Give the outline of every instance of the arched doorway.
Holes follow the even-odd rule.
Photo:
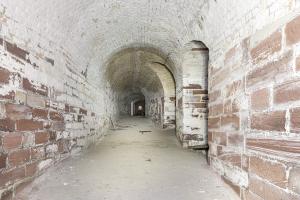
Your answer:
[[[207,137],[208,110],[207,106],[208,102],[208,69],[209,49],[202,42],[198,41],[192,41],[185,45],[183,52],[182,59],[182,79],[180,87],[177,90],[177,118],[176,122],[177,126],[177,134],[181,141],[183,146],[187,148],[208,148]]]

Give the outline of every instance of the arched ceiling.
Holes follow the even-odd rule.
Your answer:
[[[207,2],[204,0],[157,0],[153,1],[149,0],[93,0],[28,0],[24,1],[14,0],[2,0],[0,3],[3,7],[5,13],[8,17],[13,16],[14,20],[26,27],[32,27],[35,31],[67,49],[71,55],[75,58],[81,67],[86,67],[94,58],[94,63],[103,64],[116,50],[126,46],[137,43],[146,46],[150,44],[158,48],[170,59],[176,60],[179,57],[175,54],[179,48],[191,40],[199,37],[201,30],[201,24],[199,20],[200,13],[198,13],[201,7]]]
[[[158,55],[145,49],[141,48],[129,48],[121,51],[117,53],[111,58],[107,64],[106,68],[105,79],[109,82],[111,87],[116,91],[121,92],[125,91],[130,92],[140,92],[144,91],[153,92],[157,92],[163,90],[162,83],[163,80],[158,76],[157,72],[150,67],[153,63],[162,62],[165,60]],[[165,68],[163,65],[161,68]]]

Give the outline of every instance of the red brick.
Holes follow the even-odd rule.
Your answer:
[[[2,131],[11,132],[15,130],[15,122],[13,120],[6,118],[4,119],[0,119],[0,131]]]
[[[32,148],[31,151],[31,159],[34,160],[41,160],[45,158],[45,150],[44,146],[42,146],[40,147]]]
[[[220,104],[213,105],[209,107],[209,116],[215,116],[219,115],[223,113],[223,105],[222,103]]]
[[[9,82],[11,73],[6,69],[1,67],[0,68],[0,84],[8,84]]]
[[[240,168],[241,168],[241,161],[242,163],[241,159],[241,157],[242,159],[241,154],[230,152],[224,152],[219,156],[217,157],[221,160],[222,160],[228,164],[230,163],[232,166],[236,166]]]
[[[286,42],[289,46],[290,45],[294,44],[300,41],[300,17],[298,17],[294,19],[287,24],[285,30],[286,38]]]
[[[233,146],[238,147],[243,146],[244,142],[244,135],[237,133],[231,133],[229,134],[228,132],[227,136],[228,134],[227,139],[227,145],[229,146]]]
[[[214,87],[218,85],[224,81],[230,76],[227,75],[231,73],[231,69],[229,67],[225,67],[218,72],[218,73],[213,76],[211,76],[211,80],[210,78],[211,82],[210,87],[214,88]]]
[[[65,153],[69,152],[69,147],[68,149],[69,145],[69,140],[63,139],[62,139],[57,142],[58,148],[59,153]]]
[[[13,120],[25,119],[29,119],[33,116],[31,114],[31,110],[28,106],[17,104],[11,104],[9,103],[5,105],[6,111],[6,113],[7,117]]]
[[[30,150],[28,149],[21,149],[23,150],[18,150],[10,153],[8,157],[8,159],[10,166],[15,166],[20,165],[29,161],[30,159]]]
[[[209,117],[208,120],[208,128],[211,129],[215,129],[220,127],[220,118],[218,117]]]
[[[0,99],[14,100],[15,96],[15,92],[13,91],[11,91],[5,94],[0,94]]]
[[[2,143],[3,143],[3,148],[7,150],[18,148],[21,146],[22,142],[22,134],[18,133],[9,133],[4,135]]]
[[[23,167],[19,168],[17,168],[7,172],[0,173],[0,187],[2,187],[8,183],[11,182],[11,183],[17,180],[23,179],[25,176],[25,168]]]
[[[39,132],[35,133],[35,144],[40,144],[47,143],[49,140],[49,133],[47,132]]]
[[[255,62],[265,59],[272,54],[281,50],[282,44],[281,46],[282,35],[280,30],[277,31],[273,33],[268,37],[263,40],[252,49],[251,49],[250,53],[253,60],[255,60]]]
[[[35,108],[32,110],[32,117],[35,118],[44,119],[48,119],[48,110]]]
[[[287,179],[286,166],[281,163],[274,162],[257,157],[251,155],[250,160],[250,165],[249,170],[250,172],[255,174],[262,178],[267,180],[271,182],[271,183],[283,188],[286,188],[287,184]]]
[[[210,103],[215,101],[218,100],[218,99],[221,95],[221,91],[220,90],[216,90],[216,91],[209,93],[209,101]]]
[[[41,84],[40,86],[34,85],[31,81],[26,78],[23,78],[23,87],[24,89],[43,96],[48,96],[48,87],[44,86],[46,85]]]
[[[1,153],[0,154],[0,169],[6,168],[6,166],[7,154]]]
[[[295,194],[289,193],[288,192],[265,181],[255,177],[252,175],[250,176],[249,177],[249,190],[251,191],[260,197],[265,200],[298,200],[300,197],[300,196]]]
[[[300,132],[300,108],[293,108],[290,112],[290,130],[293,132]]]
[[[274,88],[274,103],[278,104],[283,103],[288,103],[294,101],[299,101],[300,99],[300,80],[294,80],[292,81],[286,82]]]
[[[244,91],[244,81],[242,80],[239,80],[235,81],[229,85],[226,86],[226,97],[232,97],[241,92]]]
[[[296,71],[300,71],[300,57],[299,55],[296,59]]]
[[[256,110],[263,110],[269,108],[270,104],[270,90],[268,88],[264,88],[256,91],[251,94],[251,109]]]
[[[269,112],[253,114],[251,116],[251,129],[263,130],[276,131],[285,131],[285,124],[286,120],[285,115],[286,114],[285,111],[272,111],[274,112]]]
[[[17,57],[26,61],[27,59],[28,54],[29,56],[29,52],[25,51],[27,50],[22,49],[15,44],[11,43],[7,41],[5,41],[7,51],[13,55]]]
[[[214,144],[222,145],[226,146],[227,144],[227,134],[224,132],[213,132],[212,137],[212,142],[216,143]]]
[[[16,124],[17,126],[17,130],[22,131],[27,131],[42,130],[43,128],[43,122],[37,121],[29,120],[23,119],[25,120],[18,120]]]
[[[232,112],[232,106],[231,99],[227,99],[229,100],[224,101],[223,110],[224,114],[231,114]]]
[[[279,60],[273,61],[263,66],[264,67],[257,68],[248,73],[247,78],[247,87],[250,87],[259,83],[261,84],[264,83],[269,82],[273,80],[278,76],[286,73],[292,70],[290,63],[292,59],[293,52],[289,51],[280,58]]]
[[[283,140],[275,139],[251,138],[247,138],[246,143],[246,147],[249,149],[255,149],[256,151],[260,151],[270,153],[268,154],[272,153],[277,155],[281,152],[286,153],[291,153],[300,154],[300,143],[299,141]]]
[[[25,170],[26,168],[26,176],[29,177],[33,176],[37,173],[38,169],[38,162],[34,162],[34,163],[27,164]]]
[[[51,120],[58,121],[64,121],[64,118],[62,114],[54,111],[50,111],[50,115],[49,115]]]
[[[239,130],[240,124],[240,119],[238,115],[233,114],[231,115],[226,115],[221,117],[221,125],[222,129],[231,130]]]

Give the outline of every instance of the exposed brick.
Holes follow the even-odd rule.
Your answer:
[[[263,40],[252,49],[251,50],[250,52],[252,59],[256,61],[257,62],[266,58],[270,55],[281,50],[282,44],[281,46],[282,35],[280,30],[277,31],[273,33],[268,37]]]
[[[233,114],[231,115],[226,115],[221,117],[221,125],[222,129],[227,130],[239,130],[240,124],[240,119],[238,115]]]
[[[65,153],[69,152],[69,146],[70,142],[69,144],[70,141],[65,139],[62,139],[57,142],[58,150],[59,153]]]
[[[11,132],[15,130],[15,122],[13,120],[6,118],[4,119],[0,119],[0,131],[2,131]]]
[[[6,113],[7,117],[13,120],[25,119],[29,119],[33,116],[31,114],[31,110],[28,106],[17,104],[11,104],[9,103],[5,105],[6,109]]]
[[[231,164],[232,166],[236,166],[240,168],[241,168],[241,161],[242,163],[241,158],[242,160],[241,154],[236,153],[232,152],[223,152],[217,157],[221,160],[222,160],[228,164]]]
[[[220,90],[216,90],[216,91],[209,93],[209,101],[210,103],[216,101],[221,95],[221,91]]]
[[[220,117],[209,117],[208,120],[208,128],[211,129],[215,129],[220,127]]]
[[[296,71],[300,71],[300,57],[299,55],[296,59]]]
[[[256,68],[248,73],[247,78],[247,87],[250,87],[259,83],[261,84],[267,82],[269,82],[273,80],[279,75],[285,74],[290,71],[292,70],[289,64],[292,59],[292,54],[294,54],[290,51],[289,51],[280,58],[279,60],[273,61],[267,64],[262,67]]]
[[[0,84],[8,84],[10,79],[10,74],[11,74],[7,69],[0,67]]]
[[[0,99],[14,100],[15,96],[15,92],[13,91],[9,91],[8,93],[4,94],[0,94]]]
[[[45,158],[45,150],[44,146],[40,146],[40,147],[31,148],[31,160],[41,160]]]
[[[223,82],[227,77],[228,79],[228,76],[224,76],[224,74],[230,74],[231,70],[229,67],[225,67],[222,69],[215,75],[210,79],[211,81],[210,87],[214,88],[216,86]]]
[[[236,81],[235,81],[232,83],[226,86],[226,97],[232,97],[239,93],[240,92],[244,91],[244,81],[242,80],[238,80]]]
[[[300,99],[300,80],[296,80],[292,81],[286,82],[274,88],[274,103],[280,104],[281,103],[288,103],[294,101],[299,101]]]
[[[27,164],[25,168],[26,170],[26,176],[29,177],[33,176],[37,173],[38,169],[38,162],[34,162],[34,163]]]
[[[49,115],[51,120],[58,121],[64,121],[64,118],[62,114],[54,111],[50,111],[50,114]]]
[[[300,17],[297,17],[291,21],[287,24],[285,29],[286,39],[287,44],[290,45],[294,44],[300,41]]]
[[[222,103],[220,104],[213,105],[209,107],[209,116],[215,116],[219,115],[223,113],[223,105]]]
[[[12,166],[17,166],[29,161],[30,159],[30,149],[20,149],[22,150],[18,150],[10,153],[8,157],[9,165]]]
[[[79,109],[79,114],[87,115],[87,110],[86,110],[82,108]]]
[[[251,94],[251,108],[254,110],[264,110],[268,108],[269,108],[270,104],[270,90],[268,88],[264,88],[256,91]]]
[[[298,200],[300,197],[300,196],[295,194],[289,193],[286,191],[277,187],[276,186],[262,180],[251,175],[249,178],[249,190],[251,191],[260,197],[265,200]]]
[[[276,131],[285,131],[285,124],[286,120],[285,115],[285,111],[272,111],[274,112],[269,112],[252,114],[251,117],[251,129],[263,130]]]
[[[261,177],[261,178],[265,179],[278,186],[284,188],[287,186],[287,181],[286,166],[280,163],[274,162],[257,157],[251,155],[250,160],[250,169],[249,167],[250,172],[255,174]]]
[[[25,119],[23,120],[19,120],[16,122],[17,130],[20,131],[27,131],[42,130],[43,128],[43,122],[30,120]]]
[[[48,119],[48,110],[35,108],[32,110],[32,117],[35,118],[42,119],[46,119],[44,120]]]
[[[8,52],[17,57],[23,60],[27,60],[27,57],[29,54],[30,53],[20,48],[15,44],[11,43],[7,41],[5,41],[6,48]]]
[[[290,112],[290,130],[293,132],[300,132],[300,108],[293,108]]]
[[[227,145],[229,146],[233,146],[238,147],[243,146],[244,142],[244,135],[239,133],[228,133],[227,136],[228,134],[227,141]]]
[[[49,141],[49,133],[47,132],[39,132],[35,133],[35,144],[41,144],[45,143]]]
[[[0,169],[6,168],[6,166],[7,154],[1,153],[0,154]]]
[[[23,167],[19,167],[21,168],[16,168],[10,171],[2,173],[0,173],[0,187],[4,186],[5,185],[10,182],[13,182],[17,180],[23,179],[25,176],[25,168]]]
[[[261,139],[253,138],[247,138],[246,142],[247,148],[252,149],[259,151],[270,153],[275,151],[275,153],[277,156],[279,152],[294,153],[299,154],[300,152],[300,142],[298,141],[283,140],[275,139],[265,139],[259,138]]]
[[[44,86],[46,85],[41,84],[40,86],[34,85],[31,81],[26,78],[23,78],[23,87],[24,89],[40,95],[47,96],[48,96],[48,87]]]
[[[221,145],[225,145],[226,147],[227,143],[227,136],[226,132],[213,132],[212,137],[212,142],[214,142],[216,144]]]
[[[8,150],[18,148],[21,146],[22,142],[22,134],[18,133],[8,133],[10,134],[5,134],[3,137],[3,141],[2,141],[4,149]]]

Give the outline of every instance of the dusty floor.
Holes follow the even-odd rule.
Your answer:
[[[204,156],[199,153],[189,151],[181,148],[172,130],[162,130],[154,128],[150,121],[144,118],[128,118],[121,120],[117,129],[110,132],[100,144],[79,155],[66,160],[49,170],[21,193],[18,199],[39,200],[234,200],[238,198],[207,165]],[[143,133],[138,131],[153,131]]]

